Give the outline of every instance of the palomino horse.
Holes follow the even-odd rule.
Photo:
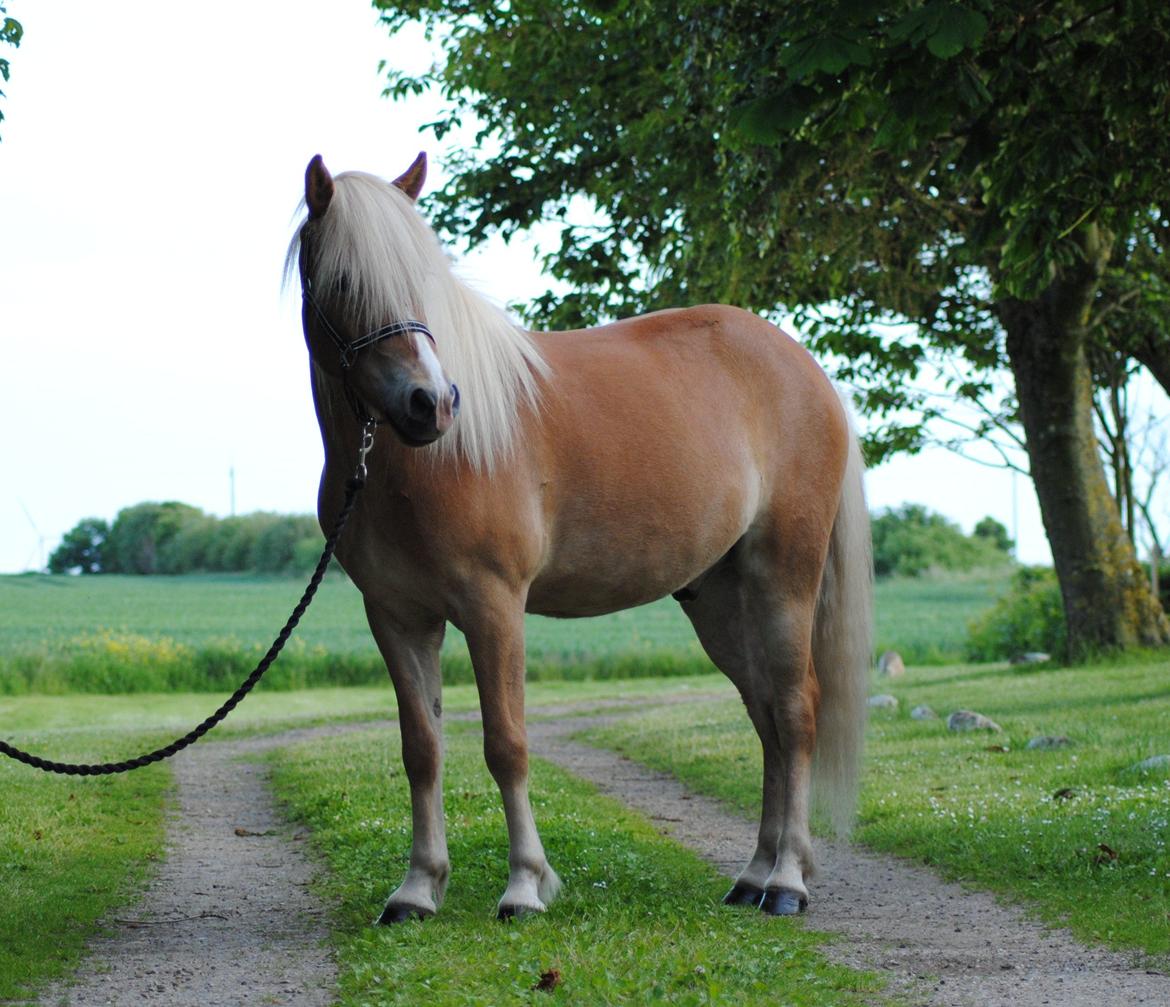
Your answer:
[[[448,621],[465,633],[479,691],[486,762],[501,791],[509,839],[509,880],[497,909],[500,919],[546,908],[560,885],[541,844],[530,806],[524,704],[524,614],[580,618],[632,607],[672,594],[680,601],[709,657],[737,686],[761,740],[765,771],[757,849],[724,900],[784,915],[806,908],[812,860],[809,826],[810,780],[815,766],[837,823],[848,821],[854,801],[870,654],[870,558],[860,454],[845,409],[830,382],[804,349],[769,323],[739,309],[717,306],[665,311],[579,332],[529,333],[461,282],[414,204],[426,174],[423,154],[392,184],[362,172],[330,176],[319,156],[306,170],[305,218],[288,250],[287,274],[299,269],[315,404],[326,452],[318,512],[327,527],[338,513],[365,423],[376,421],[393,429],[370,456],[367,484],[336,553],[362,594],[368,619],[397,691],[405,768],[411,791],[413,837],[408,870],[379,917],[383,924],[433,915],[442,902],[449,874],[441,785],[442,758],[440,648]]]

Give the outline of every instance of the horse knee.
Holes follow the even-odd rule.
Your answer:
[[[489,770],[498,783],[508,782],[527,776],[528,762],[527,743],[522,731],[488,731],[485,727],[484,748],[485,760]]]

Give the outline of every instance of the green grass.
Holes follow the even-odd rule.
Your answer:
[[[1128,768],[1146,756],[1170,752],[1170,687],[1164,662],[1140,661],[1067,669],[1020,671],[1002,666],[925,668],[879,688],[900,698],[900,709],[872,715],[857,838],[871,846],[937,866],[944,875],[1022,902],[1046,922],[1068,925],[1080,938],[1163,956],[1170,954],[1170,785],[1166,773],[1138,775]],[[758,813],[759,747],[738,701],[730,698],[698,709],[692,706],[649,712],[590,733],[588,739],[674,773],[695,790],[722,798],[754,817]],[[955,734],[945,729],[945,716],[959,708],[975,709],[1001,723],[1003,735]],[[1074,746],[1048,751],[1026,750],[1027,740],[1038,735],[1067,735]],[[929,704],[941,715],[938,721],[912,721],[908,711],[917,704]],[[1055,797],[1069,787],[1072,796]]]
[[[116,778],[86,779],[51,777],[5,760],[0,769],[0,886],[4,896],[4,910],[0,915],[0,1002],[31,997],[38,986],[75,968],[100,916],[131,899],[150,867],[162,853],[164,797],[171,777],[165,768],[154,767]],[[28,737],[31,746],[52,745],[63,758],[88,760],[120,757],[125,739],[99,730],[75,728],[66,739],[43,732]],[[143,745],[161,740],[141,737]]]
[[[894,578],[878,582],[875,589],[876,629],[876,654],[891,649],[898,651],[908,666],[955,664],[964,659],[968,625],[975,617],[989,610],[1010,585],[1011,571],[1000,570],[955,574],[927,574],[917,578]]]
[[[656,834],[647,823],[553,766],[534,760],[532,784],[535,810],[549,856],[565,882],[564,892],[545,915],[505,926],[494,920],[495,901],[506,883],[506,837],[497,789],[482,765],[480,736],[467,725],[448,725],[446,803],[453,876],[441,914],[425,923],[378,929],[369,924],[405,868],[409,842],[409,798],[397,752],[383,735],[340,738],[284,750],[274,755],[277,787],[294,815],[312,826],[315,845],[332,868],[321,893],[334,906],[342,1004],[652,1003],[700,1004],[792,1004],[856,1004],[880,985],[876,977],[828,964],[817,950],[821,938],[793,920],[769,919],[752,910],[727,910],[718,904],[726,884],[709,865]],[[555,968],[562,978],[553,995],[533,990],[542,974]]]
[[[247,575],[202,575],[178,577],[78,577],[0,576],[0,694],[229,691],[250,672],[286,618],[304,586],[298,580]],[[641,608],[587,620],[555,620],[529,616],[526,632],[530,679],[617,679],[702,674],[711,670],[680,607],[669,598]],[[1003,583],[1001,575],[982,574],[886,581],[877,586],[877,644],[899,650],[910,666],[960,659],[969,619],[988,608]],[[367,685],[383,681],[384,668],[367,629],[358,591],[343,577],[328,578],[289,646],[266,678],[268,688],[296,689],[334,685]],[[473,678],[464,639],[451,628],[444,649],[444,676],[451,683],[470,682]]]
[[[30,996],[33,989],[74,969],[100,918],[130,902],[162,848],[162,817],[171,776],[164,765],[116,777],[82,779],[52,776],[0,758],[0,889],[5,895],[5,911],[0,914],[0,1002]],[[97,762],[126,759],[164,744],[210,714],[214,701],[208,694],[138,695],[0,696],[0,738],[42,756],[61,761]],[[397,709],[389,682],[378,687],[275,691],[260,686],[202,745],[216,738],[277,731],[299,726],[393,717]],[[604,683],[537,682],[528,687],[531,706],[613,699],[652,699],[666,688],[705,691],[720,686],[716,677],[687,679],[672,686],[654,679]],[[478,708],[474,686],[455,686],[444,691],[444,709],[453,714]],[[397,731],[378,731],[377,745],[396,746]]]

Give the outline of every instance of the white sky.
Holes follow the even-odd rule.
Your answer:
[[[8,0],[9,12],[27,31],[21,48],[4,52],[12,64],[0,137],[0,573],[36,568],[79,518],[112,518],[120,508],[146,500],[178,499],[219,515],[229,512],[229,469],[236,469],[236,510],[313,511],[321,458],[295,299],[281,294],[280,273],[308,158],[320,151],[333,171],[357,168],[393,177],[405,169],[419,149],[430,148],[433,182],[442,182],[441,150],[418,130],[438,109],[429,97],[395,104],[380,97],[379,59],[416,69],[430,59],[420,33],[390,40],[366,0],[208,0],[195,6],[110,0],[101,4]],[[883,465],[868,477],[872,508],[919,502],[959,522],[968,531],[987,513],[1018,532],[1022,560],[1047,563],[1049,555],[1031,486],[1021,478],[1014,510],[1012,477],[936,450]],[[513,242],[480,252],[461,271],[498,301],[518,301],[546,289],[530,244]]]

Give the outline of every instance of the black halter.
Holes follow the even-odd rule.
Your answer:
[[[321,324],[339,351],[345,394],[357,419],[364,424],[379,423],[369,413],[350,386],[348,374],[360,351],[391,337],[416,332],[425,335],[433,346],[437,345],[431,332],[423,322],[416,320],[403,320],[386,324],[351,342],[344,339],[333,326],[313,294],[307,276],[302,281],[302,297],[314,310]]]

